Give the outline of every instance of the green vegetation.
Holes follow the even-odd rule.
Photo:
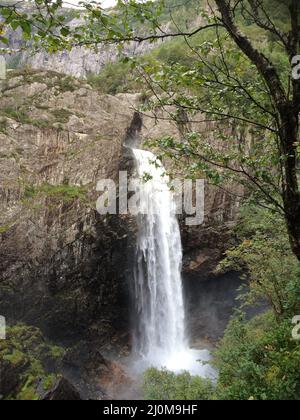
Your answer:
[[[113,63],[106,64],[99,74],[91,74],[87,77],[89,83],[104,93],[113,94],[142,91],[149,88],[150,84],[145,75],[151,69],[151,74],[153,75],[170,67],[170,72],[177,71],[176,78],[178,80],[178,73],[184,74],[188,72],[196,71],[200,74],[207,71],[199,59],[198,54],[205,45],[206,54],[219,48],[214,30],[208,30],[189,39],[177,38],[168,40],[158,45],[154,44],[150,51],[144,53],[139,57],[120,59]],[[160,22],[169,23],[174,31],[178,33],[179,27],[183,32],[192,27],[195,13],[202,14],[200,2],[190,1],[185,4],[178,0],[166,2],[166,6],[163,12],[159,17]],[[264,53],[275,61],[277,66],[283,72],[289,68],[289,61],[282,53],[282,49],[273,37],[268,35],[260,28],[250,24],[247,20],[240,18],[239,22],[244,32],[261,48]],[[274,11],[279,21],[283,15],[286,22],[287,15],[278,4]],[[233,69],[236,65],[237,53],[232,51],[233,46],[228,44],[227,48],[231,50],[229,54],[233,59]],[[192,88],[200,94],[197,81]],[[172,24],[171,15],[177,27]],[[245,77],[246,82],[250,79]],[[156,91],[157,86],[153,85]]]
[[[130,71],[130,66],[128,63],[124,63],[121,61],[114,63],[108,63],[98,75],[92,74],[88,74],[87,80],[92,86],[98,89],[103,93],[111,94],[115,94],[134,91],[139,91],[139,85],[135,81]]]
[[[248,322],[241,316],[234,319],[230,324],[216,354],[216,365],[220,370],[216,393],[217,399],[234,400],[300,400],[300,374],[299,370],[300,360],[300,343],[294,340],[291,333],[292,329],[290,318],[276,319],[273,313],[269,313],[259,316]]]
[[[120,60],[115,62],[106,64],[99,74],[89,74],[87,80],[92,86],[98,89],[103,93],[112,94],[143,91],[149,89],[145,80],[142,76],[144,68],[155,68],[159,63],[172,66],[172,65],[179,64],[188,66],[195,61],[195,56],[189,50],[184,40],[180,39],[175,39],[155,47],[151,51],[144,53],[140,58]]]
[[[29,109],[26,107],[20,107],[14,106],[16,107],[6,107],[0,110],[0,114],[4,116],[0,124],[0,131],[6,133],[7,126],[7,122],[6,118],[10,118],[13,119],[21,124],[27,124],[32,125],[36,127],[43,128],[51,127],[52,125],[50,121],[46,120],[42,120],[34,119],[29,116]],[[66,113],[62,113],[61,115],[55,113],[52,115],[57,115],[58,121],[59,123],[62,118],[64,118],[64,122],[66,117]]]
[[[263,299],[267,301],[278,320],[285,316],[290,318],[300,310],[300,284],[299,280],[300,272],[299,262],[290,249],[289,240],[284,222],[278,214],[262,209],[251,204],[242,209],[240,218],[240,222],[236,230],[236,235],[241,245],[227,251],[227,258],[219,265],[219,270],[230,269],[242,270],[246,269],[250,280],[250,290],[245,296],[243,300],[244,305],[253,305]]]
[[[268,302],[272,310],[247,321],[243,313],[237,314],[230,324],[215,356],[216,364],[220,372],[216,395],[220,399],[296,400],[300,399],[300,375],[298,367],[300,363],[300,342],[292,339],[292,317],[300,310],[300,269],[298,261],[291,251],[284,223],[278,216],[264,209],[260,209],[251,205],[244,208],[241,214],[241,220],[236,232],[241,244],[235,248],[227,252],[227,259],[220,265],[220,269],[229,268],[246,268],[250,279],[250,291],[241,296],[243,306],[253,305],[263,299]]]
[[[8,224],[3,226],[0,226],[0,234],[2,234],[8,231],[13,225],[13,223]]]
[[[4,133],[5,135],[7,128],[7,124],[8,126],[7,119],[5,117],[1,117],[0,120],[0,132]]]
[[[66,109],[55,109],[50,111],[55,118],[57,122],[64,124],[68,122],[73,113],[69,111]]]
[[[1,374],[8,380],[9,388],[3,385],[4,389],[0,389],[5,399],[22,400],[36,400],[41,399],[38,388],[41,383],[44,391],[48,390],[58,377],[57,374],[49,372],[47,366],[52,366],[57,370],[60,366],[65,353],[64,349],[46,342],[41,332],[38,328],[27,326],[23,324],[17,324],[7,329],[7,340],[0,340],[0,364]]]
[[[25,86],[30,84],[35,83],[45,84],[48,89],[55,89],[55,94],[58,95],[62,93],[69,92],[73,92],[81,86],[82,82],[76,79],[71,76],[65,75],[52,70],[48,70],[46,71],[33,69],[29,67],[14,70],[7,73],[7,78],[8,81],[13,78],[21,78],[17,86]],[[2,89],[4,92],[13,88],[9,87],[5,83]],[[16,86],[13,86],[14,89]]]
[[[68,92],[74,92],[76,89],[76,85],[74,82],[74,78],[70,76],[65,76],[62,79],[60,75],[59,84],[60,91],[61,93]]]
[[[25,186],[24,199],[34,199],[45,196],[51,198],[55,199],[60,201],[67,202],[73,201],[78,199],[84,201],[86,198],[86,191],[84,187],[66,184],[58,185],[52,185],[46,183],[40,186]]]
[[[22,109],[15,107],[6,107],[2,109],[1,108],[1,113],[8,117],[9,118],[15,119],[16,121],[21,123],[24,124],[29,124],[31,123],[31,119],[28,116],[26,112]]]
[[[146,399],[153,400],[207,400],[211,399],[214,391],[214,387],[210,381],[197,377],[193,377],[187,372],[177,375],[166,370],[160,370],[153,368],[147,370],[144,377],[144,394]]]

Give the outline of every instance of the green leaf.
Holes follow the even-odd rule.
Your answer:
[[[9,41],[6,37],[0,36],[0,42],[1,42],[7,45],[9,44]]]
[[[63,27],[65,28],[61,28],[60,32],[63,37],[65,37],[69,35],[70,33],[70,32],[69,28]]]
[[[21,20],[20,25],[22,29],[25,34],[30,35],[31,33],[31,23],[30,25],[29,21],[22,21]]]

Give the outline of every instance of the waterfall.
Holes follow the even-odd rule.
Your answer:
[[[134,154],[137,164],[137,171],[140,178],[145,178],[145,182],[141,183],[139,194],[140,200],[138,223],[139,229],[137,243],[137,255],[135,275],[135,296],[137,308],[138,322],[136,342],[139,353],[144,357],[155,363],[171,360],[172,356],[183,352],[186,347],[184,306],[181,275],[182,255],[182,249],[179,225],[175,213],[175,204],[174,195],[169,186],[169,177],[165,174],[165,170],[152,153],[143,150],[133,149]]]
[[[169,185],[169,179],[163,166],[152,153],[143,150],[133,149],[139,178],[145,181],[139,183],[139,201],[138,228],[134,282],[136,313],[135,349],[142,359],[143,369],[148,366],[163,367],[173,371],[179,371],[186,370],[193,374],[214,378],[216,373],[209,364],[210,354],[206,349],[198,350],[189,348],[188,341],[185,335],[185,314],[181,274],[182,262],[182,246],[179,225],[176,215],[176,205],[174,195]]]

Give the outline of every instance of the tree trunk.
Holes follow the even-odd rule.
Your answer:
[[[292,250],[300,262],[300,200],[299,185],[297,177],[297,145],[299,145],[299,121],[300,99],[300,81],[293,81],[293,101],[289,101],[283,85],[276,69],[268,57],[261,52],[259,52],[247,37],[241,33],[236,23],[233,9],[230,1],[224,0],[215,0],[219,11],[222,17],[222,21],[228,32],[236,44],[244,53],[256,67],[258,71],[264,79],[269,89],[271,96],[279,114],[280,122],[279,133],[281,150],[280,153],[283,160],[283,199],[287,228],[290,239]],[[297,0],[293,0],[291,8],[291,21],[292,29],[288,48],[290,57],[297,54],[298,49],[299,36],[298,31],[298,5]]]
[[[299,145],[299,120],[297,109],[292,102],[288,102],[278,108],[281,118],[280,138],[282,151],[282,155],[284,159],[283,199],[285,212],[285,216],[289,235],[292,249],[292,250],[300,262],[300,196],[298,179],[297,174],[297,145]]]

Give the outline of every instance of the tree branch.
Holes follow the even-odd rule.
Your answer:
[[[221,16],[221,20],[234,41],[237,45],[256,67],[264,79],[274,101],[278,106],[286,101],[286,94],[280,79],[274,66],[268,58],[262,53],[257,50],[246,36],[242,34],[236,24],[235,24],[230,6],[226,0],[215,0]]]
[[[130,42],[134,42],[141,43],[147,41],[164,40],[164,39],[180,37],[192,37],[197,34],[203,31],[211,28],[220,27],[224,27],[224,25],[220,23],[209,24],[198,28],[193,31],[189,32],[167,33],[147,35],[148,36],[134,36],[122,37],[120,40],[118,37],[114,38],[105,38],[98,41],[96,40],[88,42],[87,41],[83,41],[75,44],[74,46],[91,45],[95,45],[99,43],[111,43]]]

